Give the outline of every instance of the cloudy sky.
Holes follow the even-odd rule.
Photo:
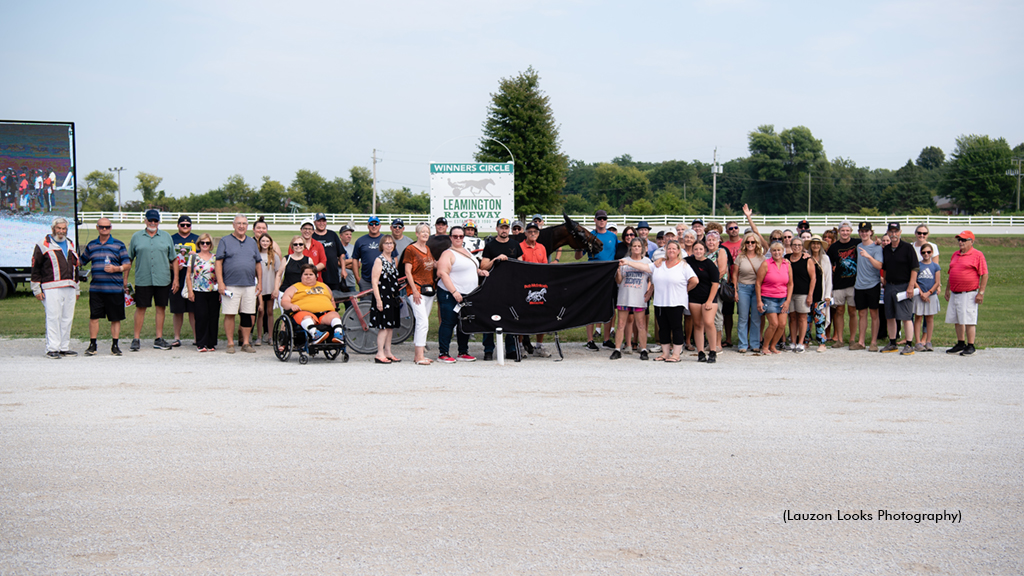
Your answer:
[[[1020,71],[1024,3],[1013,1],[770,2],[757,0],[634,2],[435,0],[428,2],[266,2],[262,1],[58,2],[38,1],[4,5],[6,40],[0,46],[9,84],[0,94],[0,119],[75,121],[79,174],[121,165],[125,200],[133,199],[134,174],[141,170],[164,177],[163,188],[175,197],[215,189],[234,173],[257,185],[263,175],[290,184],[297,169],[317,170],[328,179],[346,175],[353,165],[370,167],[374,147],[383,161],[377,165],[380,188],[407,186],[418,192],[429,186],[429,161],[471,161],[490,98],[502,79],[534,66],[561,129],[563,151],[572,158],[596,163],[625,153],[645,162],[673,159],[711,161],[714,148],[724,160],[747,155],[747,134],[761,124],[774,124],[777,130],[803,124],[823,141],[828,158],[848,157],[860,165],[896,169],[931,144],[950,152],[958,135],[974,133],[1006,138],[1012,147],[1024,140],[1023,75]]]

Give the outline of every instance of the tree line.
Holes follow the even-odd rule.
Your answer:
[[[961,135],[949,157],[938,146],[929,146],[896,170],[858,166],[852,158],[827,158],[823,143],[804,125],[778,131],[769,123],[748,133],[748,156],[725,161],[717,180],[716,214],[736,215],[744,203],[762,214],[836,213],[869,215],[938,213],[935,197],[947,197],[961,213],[1011,212],[1016,206],[1016,178],[1007,175],[1012,159],[1024,156],[1024,142],[1012,149],[1006,140],[985,135]],[[570,159],[561,149],[559,131],[548,96],[540,88],[540,75],[531,67],[516,76],[501,79],[486,112],[476,156],[477,162],[515,162],[515,200],[519,216],[535,213],[589,214],[601,208],[613,214],[711,214],[713,166],[705,162],[677,160],[644,163],[626,153],[607,162],[590,163]],[[366,167],[352,167],[347,178],[328,180],[315,171],[300,169],[288,186],[266,176],[258,187],[248,184],[240,175],[230,176],[221,188],[180,198],[168,196],[160,189],[161,177],[139,172],[135,189],[142,193],[142,200],[125,203],[125,211],[138,211],[152,207],[179,212],[371,212],[372,176]],[[117,183],[110,172],[92,171],[79,191],[83,210],[116,210]],[[376,210],[381,213],[429,213],[429,195],[404,188],[381,191]]]

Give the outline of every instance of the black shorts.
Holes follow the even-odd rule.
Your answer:
[[[90,291],[90,320],[96,320],[105,318],[111,322],[117,322],[125,319],[125,297],[123,292],[113,293],[106,293]]]
[[[154,305],[158,307],[167,307],[170,294],[170,286],[136,286],[134,299],[136,303],[136,308],[148,308]]]
[[[867,309],[876,310],[880,309],[881,286],[880,284],[871,288],[863,290],[859,289],[855,289],[854,297],[855,305],[857,310],[863,310]]]
[[[170,310],[172,314],[194,313],[196,308],[195,303],[188,299],[181,296],[182,291],[180,287],[178,292],[171,293],[169,297]]]
[[[735,307],[735,303],[733,300],[727,301],[722,301],[720,298],[720,309],[722,312],[723,316],[731,316],[734,312]]]

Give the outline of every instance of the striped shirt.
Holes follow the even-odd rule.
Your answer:
[[[90,291],[101,293],[119,293],[124,291],[123,276],[121,272],[108,273],[104,271],[106,264],[117,266],[128,265],[130,261],[126,244],[112,237],[108,237],[107,242],[103,243],[98,238],[89,242],[82,253],[81,257],[84,265],[91,264],[91,272]]]

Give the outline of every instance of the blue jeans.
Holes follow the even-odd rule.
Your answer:
[[[438,346],[439,356],[449,356],[450,345],[453,332],[457,332],[458,354],[463,355],[468,355],[468,346],[469,336],[460,329],[458,322],[458,314],[454,309],[457,303],[452,295],[445,290],[438,289],[437,294],[437,299],[441,316],[441,321],[438,332]]]
[[[761,315],[757,308],[755,285],[738,283],[737,288],[739,324],[738,323],[739,341],[739,349],[761,349],[760,339],[761,333]],[[750,335],[748,340],[748,330]]]

